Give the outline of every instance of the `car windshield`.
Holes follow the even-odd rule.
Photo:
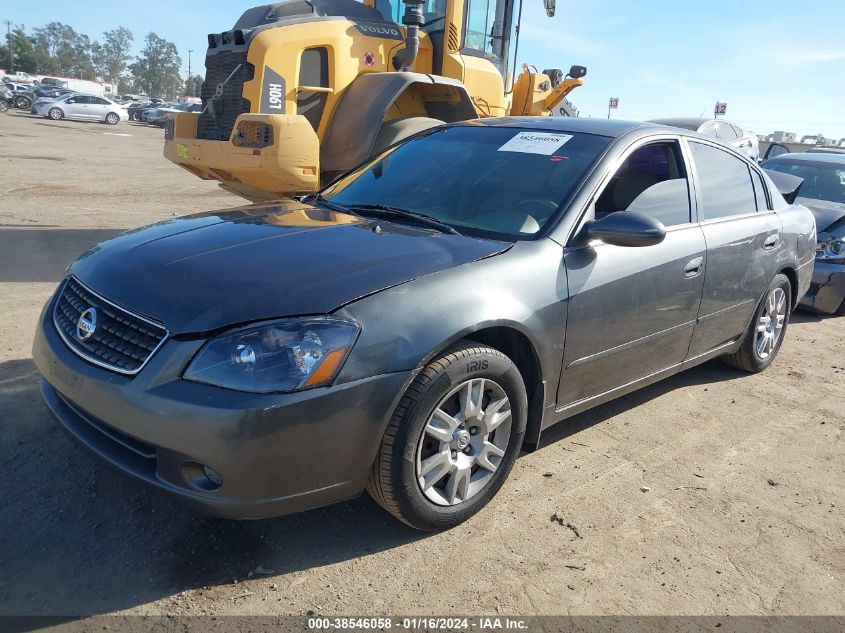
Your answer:
[[[509,240],[528,239],[544,229],[612,139],[604,136],[481,125],[462,125],[441,129],[394,147],[332,185],[323,192],[324,198],[343,206],[375,205],[402,209],[434,218],[464,233]]]
[[[827,163],[809,163],[785,160],[773,160],[763,164],[766,169],[794,175],[804,179],[799,192],[799,197],[841,203],[845,203],[845,164]]]

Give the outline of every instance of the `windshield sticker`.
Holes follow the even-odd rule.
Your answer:
[[[500,151],[526,153],[545,155],[552,155],[561,147],[566,143],[573,138],[572,135],[535,132],[522,132],[512,138],[497,150]]]

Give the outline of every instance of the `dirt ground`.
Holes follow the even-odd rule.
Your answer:
[[[499,496],[473,520],[444,534],[422,535],[393,520],[366,497],[299,515],[257,522],[230,522],[202,517],[97,463],[55,426],[39,398],[30,348],[38,313],[62,276],[66,265],[85,248],[118,232],[167,217],[239,204],[240,200],[166,162],[161,155],[162,131],[140,125],[54,122],[17,113],[0,116],[0,461],[0,614],[398,614],[439,615],[462,614],[845,614],[845,414],[845,319],[795,314],[777,363],[764,374],[749,376],[712,362],[571,419],[548,432],[539,451],[521,456]]]

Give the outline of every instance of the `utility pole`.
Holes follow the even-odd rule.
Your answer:
[[[191,68],[191,55],[193,51],[192,49],[188,49],[188,80],[190,83],[190,91],[192,93],[188,96],[195,96],[195,88]]]
[[[5,22],[7,26],[7,33],[9,56],[9,73],[14,75],[13,48],[11,33],[11,21],[7,19]]]

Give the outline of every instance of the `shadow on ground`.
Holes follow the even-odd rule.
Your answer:
[[[426,537],[394,520],[366,496],[349,502],[292,516],[254,522],[225,521],[196,515],[169,498],[102,465],[76,445],[52,421],[38,394],[38,372],[30,359],[0,362],[0,462],[5,465],[0,492],[0,615],[87,615],[131,608],[193,588],[225,584],[245,579],[260,566],[279,579],[290,572],[323,566],[394,548]],[[573,418],[545,432],[544,447],[676,388],[733,379],[743,374],[711,362]]]
[[[55,282],[61,280],[67,266],[81,254],[93,246],[122,232],[127,229],[73,229],[50,227],[40,227],[24,228],[19,225],[0,225],[0,282]]]

